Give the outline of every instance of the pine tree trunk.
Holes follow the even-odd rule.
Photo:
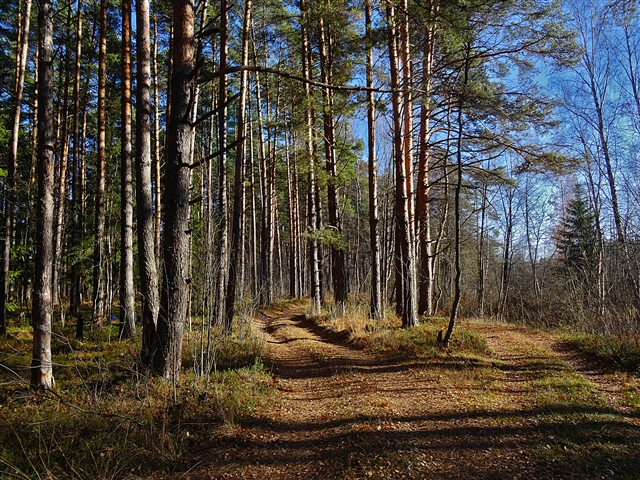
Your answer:
[[[53,114],[53,18],[54,14],[51,0],[41,0],[38,18],[38,48],[39,52],[38,75],[38,157],[37,165],[38,179],[37,227],[34,291],[32,310],[33,344],[31,372],[31,387],[36,388],[51,389],[54,385],[51,351],[52,305],[52,287],[51,278],[53,262],[53,225],[54,203],[54,141]]]
[[[375,102],[373,89],[373,62],[372,17],[372,8],[370,0],[365,0],[366,41],[366,69],[367,95],[368,155],[369,195],[369,220],[371,263],[371,280],[370,317],[376,320],[381,320],[384,316],[382,293],[380,247],[378,229],[378,196],[377,173],[376,142],[375,117]]]
[[[136,5],[136,35],[137,67],[136,116],[136,201],[138,252],[138,261],[140,280],[140,291],[142,299],[142,337],[141,360],[145,367],[151,367],[155,347],[156,325],[159,308],[158,275],[156,262],[158,246],[156,242],[158,231],[157,219],[154,214],[153,187],[152,183],[151,114],[151,67],[150,32],[150,0],[137,0]],[[155,165],[159,165],[158,129],[156,131]],[[157,89],[157,76],[153,87]],[[156,214],[160,211],[156,204]],[[156,116],[156,129],[159,123]],[[156,96],[156,115],[158,109]]]
[[[338,182],[336,164],[335,123],[333,112],[333,91],[328,87],[324,87],[322,91],[323,103],[323,122],[326,169],[328,175],[327,190],[327,208],[330,228],[340,236],[341,232],[338,207]],[[343,316],[344,312],[346,296],[344,250],[333,241],[331,245],[331,266],[334,301],[337,316]],[[321,75],[322,83],[329,86],[332,82],[333,70],[331,53],[332,41],[330,27],[325,27],[322,16],[319,21],[319,44]]]
[[[220,11],[221,26],[220,30],[220,63],[219,68],[222,74],[220,75],[218,109],[218,149],[219,153],[218,160],[218,198],[220,214],[219,235],[219,260],[220,264],[217,281],[216,291],[215,320],[218,325],[223,325],[225,321],[225,303],[226,287],[228,279],[229,247],[227,172],[227,156],[226,152],[227,142],[227,113],[228,83],[226,70],[228,65],[228,0],[221,0]]]
[[[104,265],[105,257],[104,251],[105,247],[105,200],[106,178],[106,79],[107,37],[107,0],[100,0],[100,30],[98,76],[98,153],[96,179],[95,206],[93,268],[93,323],[102,324],[105,319],[106,312],[105,297],[106,293]]]
[[[417,218],[420,255],[419,295],[418,310],[419,315],[433,315],[433,295],[434,273],[432,258],[433,254],[431,234],[431,215],[429,201],[431,187],[429,173],[431,152],[430,151],[431,125],[431,104],[432,74],[434,58],[435,38],[434,16],[436,7],[430,3],[429,7],[430,21],[425,28],[425,35],[422,66],[422,86],[424,98],[421,106],[420,123],[420,146],[418,162],[417,203],[416,214]]]
[[[78,0],[77,13],[76,46],[75,71],[73,97],[73,134],[72,169],[73,169],[71,209],[72,217],[72,234],[70,238],[70,245],[74,260],[71,268],[72,272],[72,281],[70,299],[70,312],[73,317],[77,316],[81,301],[81,267],[80,254],[82,246],[81,241],[82,220],[80,216],[80,143],[80,92],[81,70],[82,40],[82,0]]]
[[[232,226],[232,237],[227,288],[225,302],[225,328],[230,332],[235,311],[235,304],[238,279],[243,268],[242,261],[242,251],[245,231],[242,219],[244,211],[245,155],[245,121],[248,80],[248,72],[244,69],[241,73],[239,103],[237,117],[237,140],[236,153],[234,187],[234,200]],[[249,41],[249,29],[251,18],[252,0],[245,0],[245,7],[242,40],[242,65],[248,65]]]
[[[251,199],[251,236],[252,268],[252,286],[251,293],[254,298],[258,293],[259,288],[258,283],[259,282],[258,267],[259,262],[258,257],[259,252],[258,248],[257,233],[257,222],[256,213],[257,209],[256,204],[255,181],[254,174],[254,144],[253,127],[251,126],[249,130],[250,137],[249,158],[250,191]]]
[[[308,164],[308,204],[307,208],[308,220],[307,226],[309,247],[311,315],[319,315],[321,310],[321,273],[320,254],[318,242],[318,210],[316,174],[316,148],[314,140],[314,123],[315,113],[312,106],[312,90],[309,83],[305,83],[305,94],[308,105],[306,109],[306,137],[305,141]],[[312,79],[312,70],[310,59],[310,50],[308,34],[309,10],[308,0],[301,0],[300,4],[301,12],[301,34],[303,75],[305,79]]]
[[[400,84],[398,32],[395,16],[395,7],[388,5],[387,10],[387,18],[389,25],[389,50],[392,97],[394,157],[396,188],[396,220],[398,237],[396,240],[399,246],[397,266],[399,274],[399,280],[396,285],[396,291],[401,304],[402,325],[406,328],[418,325],[417,310],[417,292],[415,246],[413,240],[412,223],[410,219],[410,195],[407,178],[410,174],[406,162],[407,157],[403,152],[403,146],[407,144],[403,142],[402,111],[403,100]]]
[[[65,47],[64,72],[64,79],[62,87],[62,105],[59,109],[59,127],[60,133],[57,151],[59,155],[56,191],[56,204],[54,224],[54,260],[52,276],[53,300],[54,309],[58,304],[61,320],[61,324],[64,325],[64,312],[61,306],[61,287],[59,279],[63,265],[61,261],[65,226],[68,182],[67,174],[68,164],[69,129],[68,115],[69,105],[70,61],[70,49]],[[67,9],[66,38],[70,30],[71,18],[71,9]]]
[[[157,20],[154,14],[154,31],[153,54],[153,61],[154,117],[155,126],[154,145],[154,154],[152,168],[152,177],[155,190],[152,195],[155,201],[155,223],[154,236],[155,254],[159,262],[160,257],[161,223],[162,219],[161,198],[161,157],[160,137],[161,127],[159,109],[160,102],[158,89],[157,52]],[[141,15],[149,15],[148,1],[147,6],[144,11],[141,11]],[[146,36],[148,41],[148,34]]]
[[[183,333],[187,309],[190,280],[188,276],[189,236],[191,169],[193,127],[190,122],[192,102],[192,79],[194,60],[194,12],[193,3],[189,0],[173,0],[173,17],[174,33],[172,53],[173,65],[171,85],[171,110],[167,132],[167,147],[168,151],[164,187],[164,277],[160,309],[157,325],[158,346],[155,350],[156,357],[154,362],[158,373],[167,380],[178,381],[180,374]]]
[[[483,182],[482,189],[480,192],[481,200],[479,224],[477,231],[477,242],[478,256],[477,265],[478,269],[477,298],[477,314],[481,319],[484,315],[486,266],[485,257],[486,220],[487,204],[487,187],[486,182]],[[524,221],[528,224],[528,219]]]
[[[122,117],[121,124],[121,232],[120,291],[120,317],[121,337],[128,338],[135,336],[135,294],[133,272],[134,263],[133,252],[133,187],[132,164],[132,135],[131,72],[131,0],[122,0],[122,44],[121,113]]]
[[[291,155],[289,137],[288,132],[285,131],[285,153],[287,165],[287,180],[289,219],[289,297],[296,298],[300,296],[300,291],[299,276],[300,270],[299,266],[300,252],[298,248],[298,244],[299,230],[298,226],[299,218],[297,174],[295,163],[292,166],[292,160],[296,157]]]
[[[30,28],[31,0],[26,0],[23,24],[19,26],[19,40],[16,50],[16,66],[15,91],[13,107],[13,121],[10,142],[9,158],[7,164],[7,183],[4,201],[5,227],[5,235],[2,262],[3,266],[0,281],[0,335],[6,335],[6,306],[8,297],[9,283],[11,241],[13,236],[13,219],[16,206],[16,177],[19,135],[25,74],[27,64],[28,44]]]
[[[258,119],[260,166],[260,190],[262,222],[261,229],[260,271],[261,285],[259,289],[260,293],[260,303],[267,306],[273,302],[273,265],[272,232],[270,200],[269,162],[264,133],[264,127],[260,76],[256,72],[256,98]]]

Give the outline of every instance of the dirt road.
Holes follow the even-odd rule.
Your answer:
[[[612,386],[606,377],[565,344],[551,336],[502,325],[472,325],[487,339],[492,353],[488,356],[457,356],[455,351],[424,359],[391,360],[350,346],[345,335],[323,330],[305,318],[302,306],[271,310],[259,320],[268,345],[265,363],[273,372],[278,391],[277,400],[260,408],[256,415],[241,420],[193,459],[189,468],[174,478],[267,479],[334,479],[387,478],[436,479],[441,478],[482,479],[541,478],[640,478],[640,432],[637,412],[628,405],[620,388]]]

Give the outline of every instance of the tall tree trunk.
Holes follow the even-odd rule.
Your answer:
[[[321,308],[321,292],[320,255],[318,237],[318,208],[316,173],[316,148],[314,140],[314,123],[315,113],[311,105],[313,94],[310,84],[305,82],[305,94],[308,104],[305,117],[306,123],[306,137],[305,141],[308,164],[308,204],[307,208],[308,220],[307,228],[310,253],[309,256],[311,311],[312,316],[320,314]],[[302,62],[304,79],[312,80],[312,68],[310,60],[310,48],[308,34],[309,10],[308,0],[300,0],[300,8],[302,17],[301,22]]]
[[[269,161],[264,134],[264,126],[260,76],[256,72],[256,97],[258,120],[260,164],[261,208],[262,217],[261,234],[261,240],[260,275],[261,279],[260,296],[260,303],[264,305],[270,305],[273,301],[273,266],[272,211],[270,207],[271,203],[269,172]]]
[[[477,244],[478,254],[477,265],[478,269],[477,273],[478,277],[477,288],[477,314],[481,319],[484,315],[485,289],[486,263],[485,260],[485,250],[487,199],[488,186],[484,180],[479,193],[481,205],[480,206],[480,211],[479,224],[477,230]]]
[[[156,258],[160,258],[161,209],[161,160],[162,158],[160,144],[160,140],[161,124],[159,120],[159,107],[160,99],[158,89],[158,79],[157,50],[158,48],[157,19],[154,14],[154,31],[153,54],[153,79],[154,101],[153,105],[154,111],[155,132],[154,139],[154,154],[152,168],[152,173],[153,185],[156,189],[153,192],[153,197],[155,201],[155,218],[154,241]],[[149,10],[148,6],[149,2],[147,2],[146,15],[148,15]],[[140,15],[144,15],[143,11]]]
[[[73,176],[72,183],[72,234],[70,240],[73,259],[72,272],[72,281],[70,299],[70,312],[72,316],[76,316],[80,307],[82,286],[81,271],[81,262],[80,258],[82,245],[81,241],[82,219],[80,215],[80,168],[80,94],[81,68],[82,42],[82,0],[78,0],[77,9],[76,47],[75,70],[73,98],[73,131],[72,172]]]
[[[64,324],[64,312],[62,308],[60,299],[61,291],[60,279],[62,266],[62,251],[63,251],[68,185],[67,171],[68,167],[69,125],[68,119],[69,103],[70,61],[70,49],[65,44],[64,75],[64,79],[62,87],[62,105],[59,109],[59,129],[60,133],[57,151],[59,155],[56,192],[57,206],[55,210],[54,229],[54,260],[52,276],[53,304],[59,306],[62,326]],[[65,37],[68,43],[71,21],[71,11],[70,7],[67,11],[67,23],[65,27]]]
[[[324,19],[320,16],[319,25],[319,46],[321,75],[322,83],[326,86],[322,89],[323,107],[323,122],[326,170],[328,175],[327,190],[327,207],[329,219],[329,226],[337,235],[341,235],[338,206],[338,181],[336,163],[335,122],[333,111],[333,91],[329,86],[333,81],[332,48],[332,38],[330,26],[325,26]],[[340,316],[344,315],[346,295],[344,253],[344,248],[336,244],[338,239],[331,243],[331,271],[336,315]]]
[[[505,314],[506,306],[509,292],[510,282],[512,248],[513,228],[513,200],[514,192],[512,186],[507,186],[506,200],[507,204],[505,207],[505,233],[503,250],[502,267],[499,292],[499,302],[497,315],[499,319],[503,319]],[[503,202],[505,201],[503,196]]]
[[[227,144],[227,115],[228,81],[227,77],[228,55],[228,0],[221,0],[220,9],[221,26],[220,31],[220,62],[219,69],[222,73],[220,77],[218,111],[218,148],[219,152],[218,177],[219,182],[218,191],[218,198],[220,213],[219,236],[219,255],[220,267],[218,273],[216,293],[215,318],[217,324],[223,325],[225,321],[225,299],[228,276],[228,256],[229,252],[228,223],[227,160],[226,148]]]
[[[463,75],[463,82],[459,93],[457,117],[457,148],[456,155],[457,177],[454,198],[454,239],[455,261],[454,298],[451,309],[449,323],[447,330],[442,341],[443,348],[448,348],[457,319],[457,315],[461,297],[461,266],[460,239],[461,221],[460,200],[463,181],[462,144],[463,126],[463,107],[465,104],[469,73],[470,45],[466,44],[466,51]]]
[[[131,0],[122,0],[122,44],[121,113],[122,117],[121,124],[121,232],[120,291],[120,316],[121,336],[125,338],[132,338],[135,334],[135,294],[133,272],[134,263],[133,252],[133,189],[132,166],[132,136],[131,73]]]
[[[2,273],[0,279],[0,335],[6,335],[6,307],[8,295],[10,264],[10,253],[13,234],[13,219],[16,206],[16,177],[19,133],[25,73],[27,64],[28,44],[30,28],[31,0],[26,0],[23,24],[19,26],[19,40],[16,50],[16,67],[15,92],[13,106],[13,120],[7,169],[7,184],[4,202],[5,224],[5,232],[2,266]]]
[[[407,177],[411,173],[407,168],[406,157],[403,153],[403,145],[402,110],[403,101],[400,86],[398,31],[396,23],[394,6],[388,4],[387,13],[389,44],[389,52],[392,95],[394,158],[396,189],[396,220],[398,235],[397,241],[399,245],[398,269],[400,273],[400,282],[396,286],[396,292],[401,293],[402,315],[402,323],[405,328],[418,325],[417,308],[417,294],[415,245],[413,240],[412,223],[410,217],[410,202]]]
[[[242,253],[245,231],[242,219],[244,211],[245,157],[245,121],[247,97],[248,72],[244,69],[241,73],[240,88],[240,94],[237,119],[235,175],[234,182],[234,199],[232,229],[232,242],[230,256],[228,281],[225,302],[225,328],[229,331],[231,330],[235,307],[237,281],[243,268],[242,261]],[[249,55],[249,29],[251,18],[252,0],[245,0],[245,7],[242,38],[242,65],[248,65]]]
[[[191,281],[188,277],[190,199],[192,144],[193,126],[189,121],[191,112],[193,89],[192,80],[194,61],[194,10],[192,0],[173,0],[173,16],[174,34],[172,54],[173,64],[171,87],[172,93],[171,110],[167,132],[167,148],[168,152],[164,188],[164,253],[165,271],[159,317],[157,322],[158,342],[155,365],[159,374],[165,379],[178,381],[180,373],[183,335],[188,299],[188,291]]]
[[[438,8],[429,1],[428,10],[429,17],[425,30],[425,34],[422,65],[422,87],[424,97],[422,103],[420,117],[420,139],[418,165],[417,198],[417,206],[416,210],[420,257],[419,294],[418,311],[420,315],[433,315],[433,295],[434,273],[432,258],[433,254],[431,234],[431,214],[429,202],[431,185],[429,175],[430,162],[431,114],[431,93],[433,82],[432,77],[435,43],[435,16]]]
[[[254,143],[253,126],[251,125],[249,129],[250,141],[249,152],[249,166],[248,164],[250,179],[251,211],[251,216],[252,236],[251,241],[252,263],[252,286],[251,293],[254,298],[258,293],[259,288],[258,263],[258,252],[259,254],[257,237],[256,200],[255,186],[254,169]]]
[[[376,114],[373,87],[373,55],[372,24],[372,11],[371,0],[365,0],[366,44],[366,64],[367,104],[368,148],[369,201],[369,218],[371,265],[371,281],[370,314],[371,318],[378,320],[382,319],[384,312],[383,308],[380,248],[378,230],[378,196],[377,173],[376,141],[375,118]]]
[[[96,179],[95,208],[93,265],[93,322],[100,324],[104,321],[106,313],[105,296],[105,275],[103,263],[105,259],[104,251],[105,245],[105,199],[106,177],[106,67],[107,45],[107,0],[100,0],[100,30],[98,76],[98,153]]]
[[[288,131],[285,131],[285,153],[287,165],[288,204],[289,210],[289,296],[292,298],[297,298],[301,296],[300,283],[300,250],[298,240],[300,236],[299,225],[298,183],[297,176],[297,170],[295,160],[295,153],[291,155],[291,146]]]
[[[43,0],[39,3],[38,26],[39,71],[38,76],[38,191],[36,248],[34,291],[32,311],[33,337],[33,344],[31,370],[31,387],[36,388],[51,389],[54,385],[51,352],[52,302],[52,288],[51,277],[53,260],[54,172],[53,82],[53,62],[54,58],[53,39],[53,19],[54,13],[51,0]]]
[[[136,0],[136,11],[137,88],[136,97],[136,195],[138,258],[140,281],[140,291],[142,299],[142,338],[141,359],[143,366],[150,367],[154,354],[154,345],[159,305],[158,278],[156,260],[156,237],[152,185],[151,114],[151,95],[150,4],[150,0]],[[154,163],[159,164],[159,153],[157,131],[156,132],[156,155]],[[158,99],[156,95],[156,115]]]

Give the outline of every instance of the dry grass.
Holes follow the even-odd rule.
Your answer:
[[[438,332],[447,330],[448,319],[441,317],[427,317],[423,318],[419,327],[408,329],[402,329],[401,319],[389,308],[384,319],[377,321],[370,318],[368,312],[368,305],[350,305],[347,309],[344,316],[337,317],[331,309],[312,319],[319,325],[336,333],[345,333],[351,342],[377,353],[410,359],[419,356],[428,356],[446,353],[437,343]],[[485,340],[475,332],[463,325],[458,325],[451,343],[450,351],[454,351],[458,354],[487,354],[487,345]]]
[[[0,477],[61,479],[72,478],[146,478],[154,472],[182,469],[186,458],[194,449],[233,428],[237,420],[251,414],[258,402],[271,396],[273,392],[272,380],[261,368],[262,338],[246,327],[221,340],[218,332],[214,332],[217,369],[208,375],[197,375],[192,355],[200,340],[197,333],[201,328],[196,318],[185,342],[185,365],[180,383],[172,384],[150,377],[136,367],[140,338],[130,341],[117,341],[117,325],[88,329],[84,340],[74,340],[74,327],[58,328],[52,344],[56,389],[51,392],[34,392],[29,387],[28,378],[30,358],[31,336],[28,324],[12,325],[6,338],[0,339],[0,470]]]

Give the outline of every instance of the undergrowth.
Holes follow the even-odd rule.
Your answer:
[[[172,384],[148,375],[137,367],[140,339],[118,341],[118,325],[89,326],[82,341],[74,339],[75,325],[56,329],[52,342],[56,390],[47,392],[33,392],[29,386],[29,368],[32,335],[29,324],[12,322],[6,337],[0,339],[0,478],[30,479],[35,478],[59,479],[76,478],[108,479],[115,478],[146,478],[153,472],[178,470],[184,466],[183,461],[199,446],[211,441],[235,425],[237,420],[251,413],[259,402],[266,401],[274,391],[271,378],[261,366],[262,340],[244,323],[222,338],[217,331],[213,331],[208,357],[216,359],[216,367],[202,373],[193,367],[202,329],[198,319],[194,319],[192,330],[186,333],[183,372],[179,382]]]
[[[636,335],[600,335],[583,334],[571,336],[571,339],[578,348],[583,351],[594,355],[600,359],[615,365],[623,370],[631,372],[637,372],[640,368],[640,338]]]
[[[402,328],[401,320],[391,309],[387,311],[384,319],[378,321],[370,318],[368,314],[368,306],[356,304],[347,306],[346,314],[340,317],[336,316],[333,309],[329,308],[320,315],[312,318],[315,322],[324,327],[337,332],[349,332],[349,340],[375,352],[399,358],[413,358],[417,356],[430,356],[445,353],[444,349],[438,344],[438,331],[445,331],[449,320],[441,317],[424,317],[417,328]],[[487,354],[488,350],[486,340],[480,335],[474,331],[466,328],[462,325],[457,325],[447,353]]]

